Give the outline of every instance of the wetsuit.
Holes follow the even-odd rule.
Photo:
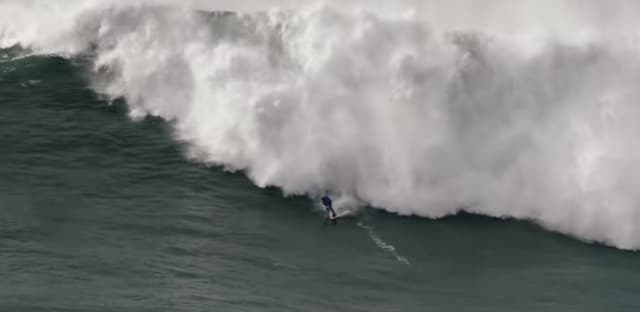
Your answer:
[[[336,214],[332,207],[332,201],[328,195],[326,195],[321,198],[322,202],[330,216],[330,220],[331,218],[332,220],[336,218]]]

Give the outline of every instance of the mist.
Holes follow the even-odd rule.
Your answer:
[[[530,220],[551,230],[625,249],[640,249],[639,148],[633,145],[638,132],[640,60],[635,23],[639,5],[630,1],[532,1],[526,2],[492,1],[480,4],[471,1],[433,2],[352,2],[346,5],[336,1],[301,5],[296,2],[191,1],[187,4],[169,1],[122,4],[117,2],[81,1],[64,2],[0,1],[0,47],[20,45],[37,54],[54,54],[69,58],[91,56],[92,88],[111,99],[125,98],[132,120],[157,115],[173,125],[175,139],[186,146],[188,159],[245,173],[259,187],[276,186],[286,195],[316,195],[328,189],[338,197],[338,210],[367,205],[403,215],[437,218],[463,211],[496,217]],[[237,11],[241,14],[216,14],[206,11]]]

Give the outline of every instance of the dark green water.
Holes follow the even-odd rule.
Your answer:
[[[106,104],[91,90],[81,65],[57,58],[35,57],[11,60],[5,57],[0,68],[0,311],[640,311],[640,258],[638,254],[585,243],[546,231],[528,223],[464,215],[436,221],[410,217],[400,217],[375,210],[365,210],[357,217],[345,219],[337,226],[325,226],[315,203],[305,198],[283,198],[278,190],[257,188],[242,176],[187,161],[179,144],[172,140],[170,125],[158,120],[130,121],[123,103]]]

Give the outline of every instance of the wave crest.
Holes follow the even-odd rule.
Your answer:
[[[126,98],[132,117],[158,116],[174,123],[176,138],[188,144],[190,158],[246,172],[258,186],[277,185],[287,194],[317,194],[328,188],[365,204],[406,215],[441,217],[462,210],[492,216],[533,220],[550,229],[626,249],[640,249],[640,210],[638,150],[632,144],[640,130],[637,81],[640,76],[638,47],[623,40],[590,40],[579,43],[557,39],[524,43],[521,36],[494,35],[484,31],[443,31],[412,15],[385,15],[320,6],[294,11],[272,11],[256,13],[211,13],[143,5],[127,6],[111,4],[78,6],[55,14],[65,22],[55,30],[16,7],[9,7],[20,18],[1,22],[0,42],[4,47],[16,43],[38,52],[71,56],[90,52],[94,61],[95,89],[110,96]],[[44,31],[42,36],[34,35],[34,29]]]

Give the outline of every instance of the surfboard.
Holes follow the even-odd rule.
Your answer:
[[[325,218],[325,225],[328,222],[330,222],[334,224],[337,224],[337,220],[338,220],[340,216],[335,215],[337,216],[335,217],[331,217],[329,216]]]

